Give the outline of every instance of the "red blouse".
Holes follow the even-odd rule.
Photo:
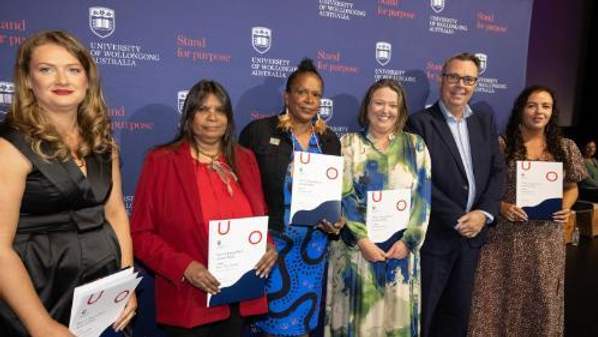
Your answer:
[[[210,168],[210,164],[196,163],[196,184],[199,196],[205,230],[209,230],[208,225],[210,220],[240,218],[252,216],[253,212],[250,204],[244,192],[234,178],[230,175],[228,180],[232,191],[232,196],[228,191],[227,186],[223,181],[215,170]],[[224,158],[217,159],[221,165],[228,167],[224,162]]]

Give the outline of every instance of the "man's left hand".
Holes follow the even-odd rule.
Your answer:
[[[470,238],[477,236],[482,229],[486,222],[486,215],[482,211],[478,210],[474,210],[465,214],[459,218],[455,227],[459,234],[465,237]]]

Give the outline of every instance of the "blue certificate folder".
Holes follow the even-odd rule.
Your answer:
[[[209,303],[209,307],[238,302],[245,300],[257,298],[263,296],[265,293],[265,280],[256,275],[256,270],[251,270],[246,273],[233,285],[225,288],[221,288],[219,294],[211,296]]]
[[[290,222],[291,224],[295,225],[310,226],[314,226],[318,224],[323,218],[334,224],[340,217],[341,213],[341,200],[338,201],[327,201],[321,204],[313,210],[303,210],[296,212]]]
[[[526,213],[528,215],[528,219],[533,220],[552,220],[553,216],[553,213],[561,209],[562,209],[562,198],[553,198],[542,201],[539,205],[534,206],[524,207],[522,208]]]

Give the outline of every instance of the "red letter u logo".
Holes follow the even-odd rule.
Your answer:
[[[102,296],[104,292],[103,290],[96,296],[98,297],[94,299],[94,294],[91,294],[89,298],[88,299],[87,304],[90,305],[91,305],[97,302]]]
[[[230,221],[228,221],[226,226],[226,230],[223,230],[222,227],[222,222],[219,222],[218,225],[218,233],[221,235],[226,235],[230,230]]]
[[[376,191],[372,192],[372,201],[375,202],[380,202],[382,199],[382,192],[380,191]]]
[[[304,164],[308,164],[310,161],[310,154],[309,152],[305,153],[305,152],[301,152],[299,156],[300,162]],[[304,159],[303,157],[304,153],[307,155],[307,159]]]

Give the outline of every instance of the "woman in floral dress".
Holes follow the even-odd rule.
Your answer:
[[[430,158],[423,139],[416,135],[402,131],[407,115],[404,91],[395,80],[380,80],[370,87],[362,103],[358,120],[364,128],[362,132],[347,134],[341,139],[342,151],[345,161],[342,205],[350,235],[342,235],[343,239],[332,243],[329,260],[325,330],[325,336],[355,336],[371,337],[408,336],[419,336],[420,298],[420,280],[419,251],[426,233],[430,207]],[[369,239],[365,221],[368,191],[390,190],[406,188],[411,190],[411,209],[406,229],[399,230],[383,243],[375,243]]]
[[[577,183],[587,176],[581,154],[574,142],[561,136],[557,125],[558,111],[553,90],[542,86],[532,86],[525,89],[516,99],[504,138],[500,139],[507,165],[506,188],[497,225],[489,229],[486,245],[482,247],[475,280],[468,336],[551,337],[563,336],[564,316],[564,292],[565,248],[563,227],[570,215],[570,208],[578,197]],[[552,220],[530,220],[525,211],[515,205],[516,187],[516,160],[545,161],[563,162],[563,208],[553,214]]]

